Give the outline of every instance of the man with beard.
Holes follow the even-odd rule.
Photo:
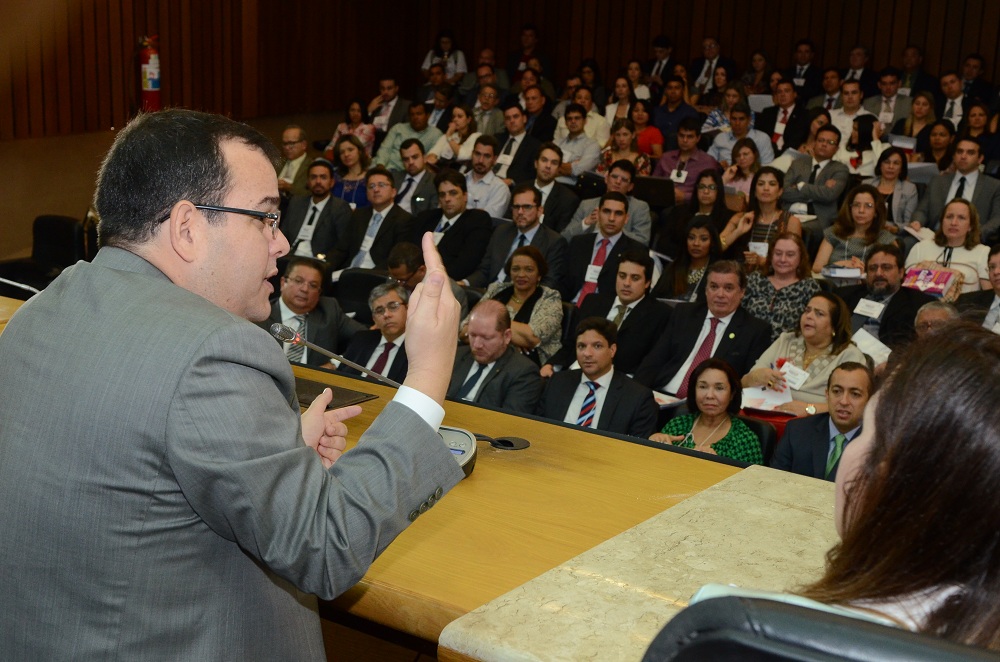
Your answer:
[[[499,143],[495,137],[481,135],[475,140],[471,167],[466,176],[468,195],[468,208],[482,210],[494,218],[502,218],[510,202],[510,190],[494,171],[499,151]]]
[[[334,182],[334,169],[330,162],[323,158],[314,160],[308,167],[307,183],[309,195],[295,196],[289,201],[288,208],[282,218],[281,229],[291,244],[290,255],[294,255],[324,259],[331,253],[350,222],[351,210],[348,204],[339,198],[331,196],[330,192]]]
[[[865,262],[866,284],[840,288],[837,292],[853,312],[851,320],[853,333],[864,328],[889,348],[910,342],[916,337],[914,321],[921,306],[933,300],[931,296],[913,289],[901,288],[904,260],[902,252],[894,243],[872,247]]]

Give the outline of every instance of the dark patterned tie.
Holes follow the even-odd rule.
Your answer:
[[[596,409],[596,390],[601,387],[597,382],[589,381],[586,384],[589,390],[584,400],[576,423],[578,426],[591,427],[594,417],[594,413]]]

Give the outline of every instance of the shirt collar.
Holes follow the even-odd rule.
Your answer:
[[[612,365],[608,372],[595,380],[590,380],[581,370],[581,384],[585,384],[589,381],[594,381],[604,389],[608,389],[614,373],[614,366]]]
[[[848,441],[852,441],[860,432],[862,426],[860,425],[846,432],[841,433],[834,423],[831,415],[828,420],[828,429],[829,431],[828,438],[831,442],[835,436],[839,434],[844,434],[844,435]]]

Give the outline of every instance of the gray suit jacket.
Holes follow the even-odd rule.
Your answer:
[[[847,166],[831,159],[817,174],[814,184],[808,184],[812,168],[812,157],[802,157],[794,160],[785,174],[782,200],[786,209],[796,202],[812,203],[818,221],[825,227],[831,225],[838,212],[838,202],[849,181],[849,170]],[[800,182],[805,183],[800,190],[797,185]],[[828,186],[827,182],[832,182],[833,186]]]
[[[351,208],[346,202],[331,195],[316,221],[316,226],[311,241],[313,256],[329,256],[349,225],[351,214]],[[291,198],[287,209],[281,220],[281,228],[291,247],[290,254],[294,254],[297,237],[311,209],[311,194]]]
[[[901,94],[897,94],[893,107],[893,118],[889,125],[890,128],[901,119],[905,119],[909,117],[912,101],[911,97]],[[868,111],[877,116],[880,114],[882,106],[882,95],[876,96],[864,99],[863,104],[863,108]]]
[[[624,228],[624,234],[648,247],[650,240],[652,222],[648,203],[629,195],[628,220]],[[584,227],[582,222],[598,205],[600,198],[590,198],[581,201],[570,221],[561,231],[562,235],[569,241],[575,236],[582,234],[596,232],[596,224]]]
[[[0,337],[0,501],[0,550],[6,570],[0,574],[0,648],[5,659],[126,659],[131,660],[326,659],[314,595],[331,599],[356,583],[387,544],[408,525],[410,515],[460,481],[462,473],[437,434],[406,406],[391,402],[361,440],[327,472],[314,450],[304,446],[291,368],[272,338],[258,327],[171,283],[159,270],[132,253],[105,246],[92,263],[78,262],[19,311]],[[386,465],[406,468],[389,476]]]
[[[918,204],[918,192],[916,186],[911,182],[897,179],[892,196],[892,212],[894,223],[900,225],[907,223],[911,220]],[[873,177],[863,182],[878,187],[879,177]]]
[[[480,404],[502,409],[517,413],[532,414],[542,390],[542,384],[538,366],[533,362],[515,350],[514,346],[509,346],[504,353],[485,377],[477,392],[474,402]],[[457,351],[452,378],[447,393],[448,398],[457,399],[462,386],[475,360],[468,346],[462,346]]]
[[[426,211],[438,208],[438,194],[434,184],[434,174],[429,171],[425,171],[410,199],[410,213],[414,216]],[[402,191],[407,173],[404,171],[395,171],[393,174],[395,187],[398,193]]]
[[[467,277],[470,287],[485,287],[495,280],[505,264],[511,248],[518,234],[517,227],[511,222],[504,222],[494,230],[484,255],[477,269]],[[539,250],[545,259],[548,267],[548,272],[541,284],[557,289],[565,268],[568,251],[567,241],[557,233],[544,225],[540,225],[530,244]]]
[[[359,331],[366,330],[364,325],[350,318],[344,313],[336,299],[329,297],[321,297],[316,307],[306,316],[306,340],[330,351],[342,354],[353,336]],[[278,299],[274,299],[271,306],[271,313],[268,319],[257,325],[268,331],[273,323],[282,323],[281,311]],[[326,356],[307,348],[305,365],[322,366],[331,360]],[[284,352],[284,344],[279,341]]]
[[[990,245],[997,240],[1000,229],[1000,181],[980,173],[971,201],[975,205],[980,217],[981,235],[981,243]],[[946,204],[946,198],[957,173],[945,173],[931,178],[923,197],[919,202],[912,219],[933,230],[937,229]]]

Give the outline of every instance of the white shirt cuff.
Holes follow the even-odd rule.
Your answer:
[[[443,420],[445,413],[444,409],[433,399],[414,388],[403,385],[398,389],[393,401],[408,407],[425,421],[435,432],[439,428]]]

